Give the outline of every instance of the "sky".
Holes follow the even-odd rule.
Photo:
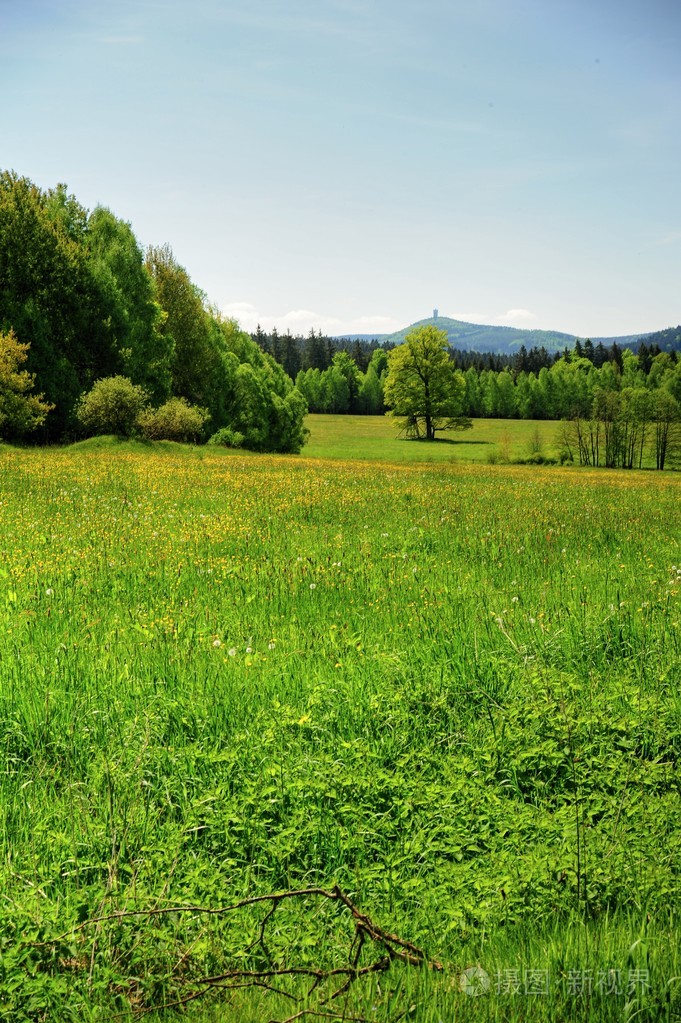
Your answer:
[[[62,181],[89,210],[101,203],[131,225],[142,246],[167,244],[211,302],[244,326],[307,333],[311,326],[327,333],[388,333],[433,313],[481,323],[559,330],[587,337],[626,335],[681,323],[681,3],[673,0],[171,0],[0,0],[0,169],[13,170],[47,189]]]

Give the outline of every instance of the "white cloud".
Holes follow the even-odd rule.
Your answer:
[[[490,322],[490,314],[482,313],[475,311],[477,312],[455,312],[451,314],[451,318],[467,323],[480,324],[486,324]],[[450,314],[444,313],[440,310],[443,315],[448,315]]]
[[[222,313],[228,317],[233,317],[239,319],[240,316],[249,317],[256,314],[255,308],[252,304],[244,302],[237,302],[224,305],[221,308]]]
[[[528,309],[520,308],[512,308],[501,314],[476,311],[452,313],[452,318],[477,325],[504,325],[521,327],[525,326],[529,327],[537,321],[537,316]]]
[[[276,314],[265,313],[258,310],[251,303],[237,302],[221,306],[222,314],[237,319],[241,327],[248,331],[254,331],[258,325],[266,332],[270,332],[275,326],[280,333],[285,333],[288,329],[293,334],[307,335],[311,328],[332,336],[339,336],[353,334],[389,334],[406,325],[390,317],[378,314],[369,314],[345,320],[306,309],[296,309]]]
[[[537,320],[537,316],[529,310],[521,308],[512,308],[502,315],[495,317],[495,322],[512,326],[519,325],[529,325]]]
[[[401,329],[405,325],[391,317],[380,315],[365,315],[350,321],[345,332],[348,333],[366,333],[389,334]]]

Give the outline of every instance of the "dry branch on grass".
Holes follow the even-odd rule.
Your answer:
[[[340,997],[347,994],[356,982],[372,975],[387,972],[393,963],[442,970],[442,965],[437,960],[429,960],[424,952],[414,944],[379,926],[366,914],[362,913],[346,893],[337,885],[330,890],[317,887],[291,890],[246,898],[225,907],[176,906],[137,910],[124,910],[88,919],[48,944],[54,944],[66,938],[86,933],[91,926],[100,929],[103,924],[138,919],[147,919],[173,914],[221,916],[261,904],[270,904],[260,923],[258,936],[245,951],[249,953],[257,948],[270,958],[266,943],[267,929],[279,905],[296,899],[319,898],[338,903],[349,913],[355,927],[346,964],[329,968],[310,965],[275,965],[259,970],[237,968],[181,983],[185,989],[176,999],[159,1004],[133,1007],[131,1011],[138,1015],[167,1008],[180,1008],[213,992],[258,988],[286,997],[296,1004],[296,1011],[279,1023],[290,1023],[306,1017],[341,1020],[351,1023],[364,1023],[364,1017],[351,1015],[331,1005]],[[277,986],[277,982],[286,978],[306,979],[309,983],[305,995],[296,995]],[[374,947],[374,958],[362,965],[360,961],[364,947]]]

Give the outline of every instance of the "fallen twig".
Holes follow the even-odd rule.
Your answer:
[[[146,909],[122,910],[86,920],[49,942],[34,943],[34,947],[44,947],[85,932],[93,926],[100,936],[102,926],[107,923],[147,919],[173,914],[185,914],[219,916],[261,904],[270,904],[260,923],[257,938],[246,948],[247,953],[258,947],[271,964],[272,960],[266,944],[267,928],[279,904],[292,900],[318,898],[339,903],[350,915],[354,924],[354,932],[346,964],[326,968],[315,965],[274,965],[261,969],[234,968],[212,975],[185,981],[179,978],[177,983],[186,985],[185,993],[166,1003],[131,1007],[132,1013],[139,1016],[152,1011],[183,1007],[209,993],[257,987],[287,998],[299,1004],[303,999],[275,985],[278,978],[306,978],[311,982],[304,997],[307,1002],[316,994],[316,1004],[302,1006],[280,1023],[292,1023],[307,1016],[346,1021],[350,1023],[366,1023],[363,1017],[347,1015],[345,1011],[331,1009],[330,1003],[347,994],[355,983],[372,975],[388,971],[394,961],[409,966],[442,970],[442,965],[437,961],[428,959],[424,951],[411,942],[377,925],[369,915],[362,912],[340,886],[336,885],[331,889],[316,887],[294,889],[246,898],[222,907],[185,906],[179,905]],[[371,946],[376,947],[378,954],[371,962],[359,965],[363,951]],[[122,1013],[107,1018],[113,1019],[127,1014]],[[186,954],[179,961],[185,962]]]

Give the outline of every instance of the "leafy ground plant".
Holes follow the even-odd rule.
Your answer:
[[[677,1019],[678,961],[680,696],[681,482],[674,476],[558,467],[365,463],[120,444],[0,453],[0,844],[0,1019],[98,1020],[118,1013],[153,1016],[152,1007],[180,999],[187,980],[243,966],[257,943],[263,912],[239,918],[151,912],[185,906],[220,907],[282,891],[339,886],[362,912],[442,964],[444,970],[391,970],[354,984],[342,1009],[348,1018],[393,1019]],[[337,914],[294,901],[274,916],[272,962],[330,963],[349,948]],[[293,1011],[285,994],[251,990],[213,993],[220,1003],[193,1007],[193,1019],[285,1019]],[[461,987],[462,973],[480,967],[491,983],[479,997]],[[547,994],[525,992],[527,971],[549,971]]]

